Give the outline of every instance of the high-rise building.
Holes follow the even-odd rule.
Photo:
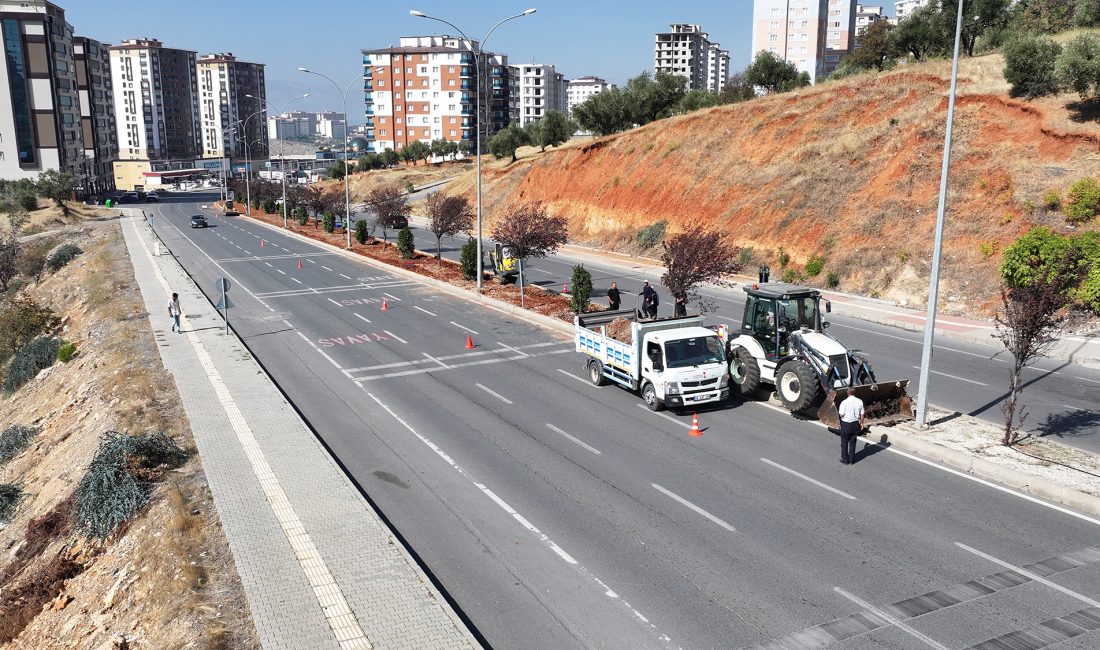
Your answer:
[[[655,33],[654,64],[654,73],[663,72],[686,77],[688,90],[704,89],[718,92],[724,85],[728,76],[729,58],[728,51],[721,49],[718,44],[710,41],[708,35],[696,24],[675,23],[670,25],[670,31]]]
[[[592,96],[616,87],[615,84],[610,84],[605,80],[601,78],[593,76],[586,76],[570,80],[566,83],[567,89],[567,110],[571,115],[574,107],[582,103]]]
[[[887,19],[884,15],[882,6],[877,6],[857,4],[856,9],[855,35],[854,40],[854,47],[858,48],[861,37],[872,24]]]
[[[82,165],[82,176],[86,179],[84,186],[88,193],[97,195],[114,189],[112,164],[118,153],[117,129],[114,114],[113,95],[109,54],[106,45],[86,37],[75,37],[73,50],[76,66],[77,85],[81,115],[81,125],[84,159]]]
[[[162,43],[154,38],[127,39],[109,48],[120,160],[173,160],[200,157],[202,152],[198,96],[198,85],[194,51],[163,47]]]
[[[363,51],[364,87],[368,150],[378,152],[388,148],[399,150],[416,140],[428,142],[434,139],[475,142],[477,138],[475,131],[475,113],[478,72],[473,53],[478,42],[445,35],[402,37],[399,46]],[[512,118],[511,82],[506,55],[482,53],[481,67],[487,79],[481,86],[482,127],[487,137],[508,125]]]
[[[317,126],[317,133],[328,138],[341,141],[344,139],[346,131],[346,123],[341,113],[341,117],[337,119],[323,118],[318,121]]]
[[[0,38],[3,42],[4,61],[0,68],[0,87],[7,91],[0,94],[0,178],[35,178],[41,172],[53,169],[72,172],[78,176],[84,192],[97,182],[90,178],[84,163],[85,149],[73,29],[66,19],[64,9],[46,0],[0,0]]]
[[[514,121],[521,127],[540,119],[549,111],[565,113],[568,109],[566,90],[566,82],[562,73],[557,72],[553,64],[533,64],[511,65],[512,97],[514,104]]]
[[[344,136],[342,130],[345,123],[345,114],[341,112],[316,112],[292,111],[268,118],[268,128],[271,137],[278,139],[310,139],[317,135],[321,135],[342,141]]]
[[[895,19],[900,20],[906,18],[914,11],[919,8],[928,4],[928,0],[897,0],[895,3]]]
[[[762,51],[768,51],[793,64],[800,70],[809,73],[812,82],[825,77],[839,66],[840,61],[853,49],[855,32],[856,0],[754,0],[753,55]]]
[[[267,121],[264,116],[264,99],[266,95],[263,64],[249,63],[237,60],[232,53],[224,54],[212,54],[199,58],[196,64],[199,98],[202,150],[202,157],[215,158],[228,157],[262,159],[268,156]]]

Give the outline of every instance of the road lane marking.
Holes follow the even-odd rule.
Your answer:
[[[931,373],[945,377],[981,386],[986,387],[988,386],[988,384],[981,382],[934,370],[930,370]],[[911,366],[915,369],[920,370],[921,366]]]
[[[353,313],[353,315],[362,320],[368,323],[369,323],[373,322],[371,321],[365,317],[357,313]]]
[[[363,388],[364,392],[405,428],[461,475],[518,522],[535,535],[557,555],[576,569],[585,578],[590,580],[602,589],[605,596],[618,601],[637,619],[657,633],[658,628],[601,580],[558,545],[551,538],[536,527],[485,485],[478,481],[441,448],[429,439],[418,432],[377,397]],[[658,634],[659,640],[667,644],[671,641],[666,634]]]
[[[433,317],[437,317],[438,316],[434,313],[415,305],[414,304],[414,309],[416,309]]]
[[[408,342],[400,337],[387,330],[383,331],[388,335],[404,344],[408,344]],[[353,370],[348,372],[354,372],[354,368]]]
[[[355,368],[349,369],[353,372],[364,372],[368,371],[422,365],[430,362],[423,359],[413,359],[415,360],[402,361]],[[475,351],[465,351],[461,353],[448,355],[438,355],[438,358],[443,360],[462,359],[468,359],[472,357],[493,355],[506,353],[504,349],[499,349],[490,348],[486,349],[479,349]],[[532,344],[522,347],[530,349],[550,347],[559,344],[555,342],[545,342],[543,343]],[[571,349],[564,351],[571,351]]]
[[[546,274],[551,275],[553,274],[553,272],[537,268],[536,268],[535,268],[529,270],[532,270]]]
[[[479,383],[476,383],[475,386],[479,388],[500,400],[505,403],[510,405],[514,403],[498,393],[487,387]]]
[[[1066,408],[1087,413],[1096,413],[1096,411],[1089,409],[1082,408],[1076,407],[1069,405],[1063,404],[1062,407]]]
[[[275,270],[281,274],[286,275],[285,271],[284,271],[280,269],[277,269]]]
[[[308,262],[316,264],[317,262],[315,260],[306,258]]]
[[[401,302],[403,300],[391,294],[384,292],[383,293],[383,294],[391,299]]]
[[[426,358],[436,363],[444,369],[449,369],[452,368],[442,361],[426,353],[422,353]]]
[[[595,454],[600,455],[601,453],[599,450],[589,445],[573,436],[550,423],[545,424],[550,429],[570,440],[578,445]]]
[[[671,491],[655,483],[651,483],[652,487],[706,518],[717,524],[721,527],[731,532],[736,532],[735,528],[726,522],[703,509]]]
[[[691,425],[685,422],[683,422],[675,418],[664,413],[651,411],[645,404],[637,404],[638,407],[645,410],[653,415],[663,418],[682,427],[690,429]]]
[[[1016,572],[1036,582],[1043,584],[1064,594],[1094,607],[1100,608],[1100,602],[1063,586],[1025,569],[994,557],[960,542],[955,542],[956,546],[993,563]]]
[[[333,272],[331,271],[334,271],[330,268],[324,265],[321,267],[327,271]]]
[[[338,274],[346,279],[352,280],[350,279],[353,279],[349,276],[345,274],[341,273]]]
[[[504,348],[526,357],[530,355],[516,348],[503,343],[497,343]]]
[[[566,376],[581,382],[587,384],[590,382],[586,379],[560,368],[556,370]]]
[[[337,301],[331,298],[328,298],[328,300],[337,306],[341,306],[342,307],[343,305]]]
[[[856,497],[840,490],[832,487],[796,471],[774,462],[766,458],[760,458],[761,461],[776,468],[793,475],[815,485],[845,498],[856,501]]]
[[[302,282],[301,281],[297,279],[292,277],[291,279],[296,282],[300,284],[302,284]]]
[[[450,321],[450,324],[454,325],[460,329],[462,329],[470,333],[475,334],[479,334],[479,332],[470,328],[455,322],[456,321]]]
[[[908,625],[892,615],[857,597],[847,592],[839,587],[833,587],[836,592],[855,603],[880,619],[928,645],[939,650],[949,650],[948,648],[931,638]]]
[[[265,262],[265,265],[271,268],[274,268],[272,264],[268,262]]]

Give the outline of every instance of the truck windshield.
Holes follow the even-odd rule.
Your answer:
[[[796,299],[780,301],[779,317],[781,325],[792,331],[802,328],[817,330],[817,305],[815,299],[808,297]]]
[[[667,367],[672,368],[688,367],[714,363],[724,363],[723,349],[718,336],[707,336],[705,337],[696,337],[670,341],[665,344],[665,350],[667,362]]]

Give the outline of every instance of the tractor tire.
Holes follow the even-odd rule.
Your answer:
[[[754,395],[761,385],[761,374],[758,362],[746,348],[739,346],[731,350],[729,369],[731,382],[738,387],[740,394],[744,396]]]
[[[641,395],[649,410],[655,412],[660,411],[664,409],[664,403],[656,397],[656,391],[654,385],[648,381],[643,384],[641,391]]]
[[[821,387],[815,374],[809,366],[799,360],[795,359],[783,363],[776,372],[776,393],[780,400],[787,409],[793,412],[803,411],[814,405],[820,400],[822,393]]]
[[[588,361],[588,366],[589,378],[592,384],[598,387],[606,385],[607,381],[602,371],[602,362],[596,359]]]

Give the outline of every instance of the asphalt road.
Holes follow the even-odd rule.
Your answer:
[[[1100,454],[1100,369],[1045,358],[1026,371],[1022,401],[1028,413],[1023,429],[1036,435],[1047,436]],[[999,406],[1007,396],[1008,375],[1011,359],[999,348],[939,337],[935,347],[930,385],[930,402],[942,407],[995,422],[1004,422]],[[915,395],[921,359],[922,334],[834,314],[827,315],[833,335],[851,348],[862,350],[870,360],[880,381],[911,378],[911,394]],[[673,300],[661,283],[659,275],[648,267],[586,257],[583,261],[561,252],[543,259],[530,260],[524,264],[528,283],[559,291],[570,276],[574,265],[583,262],[593,275],[593,300],[603,303],[610,283],[616,281],[623,295],[622,307],[632,307],[645,279],[661,293],[660,313],[671,314]],[[701,293],[717,302],[719,309],[707,319],[713,323],[739,324],[743,316],[744,293],[741,287],[729,289],[705,288]],[[418,249],[430,252],[436,251],[436,236],[427,230],[425,219],[413,218],[411,225]],[[447,259],[457,260],[465,236],[443,239],[442,255]],[[434,186],[410,196],[410,200],[420,200],[443,186]],[[360,206],[361,216],[370,213]]]
[[[203,197],[174,196],[154,208],[156,231],[212,299],[217,278],[230,277],[233,326],[488,643],[497,648],[627,647],[737,647],[777,640],[786,648],[963,648],[1007,634],[1028,649],[1026,629],[1060,617],[1070,617],[1041,629],[1046,638],[1069,638],[1059,648],[1100,646],[1100,577],[1099,522],[877,446],[864,448],[855,466],[839,465],[837,436],[762,403],[736,400],[701,414],[703,437],[688,437],[689,415],[649,413],[638,397],[614,386],[595,388],[585,380],[571,342],[502,313],[428,288],[240,218],[212,218],[209,230],[186,227]],[[219,327],[211,315],[196,321],[200,327]],[[478,345],[473,351],[463,348],[468,333]],[[188,313],[210,310],[184,304]]]

